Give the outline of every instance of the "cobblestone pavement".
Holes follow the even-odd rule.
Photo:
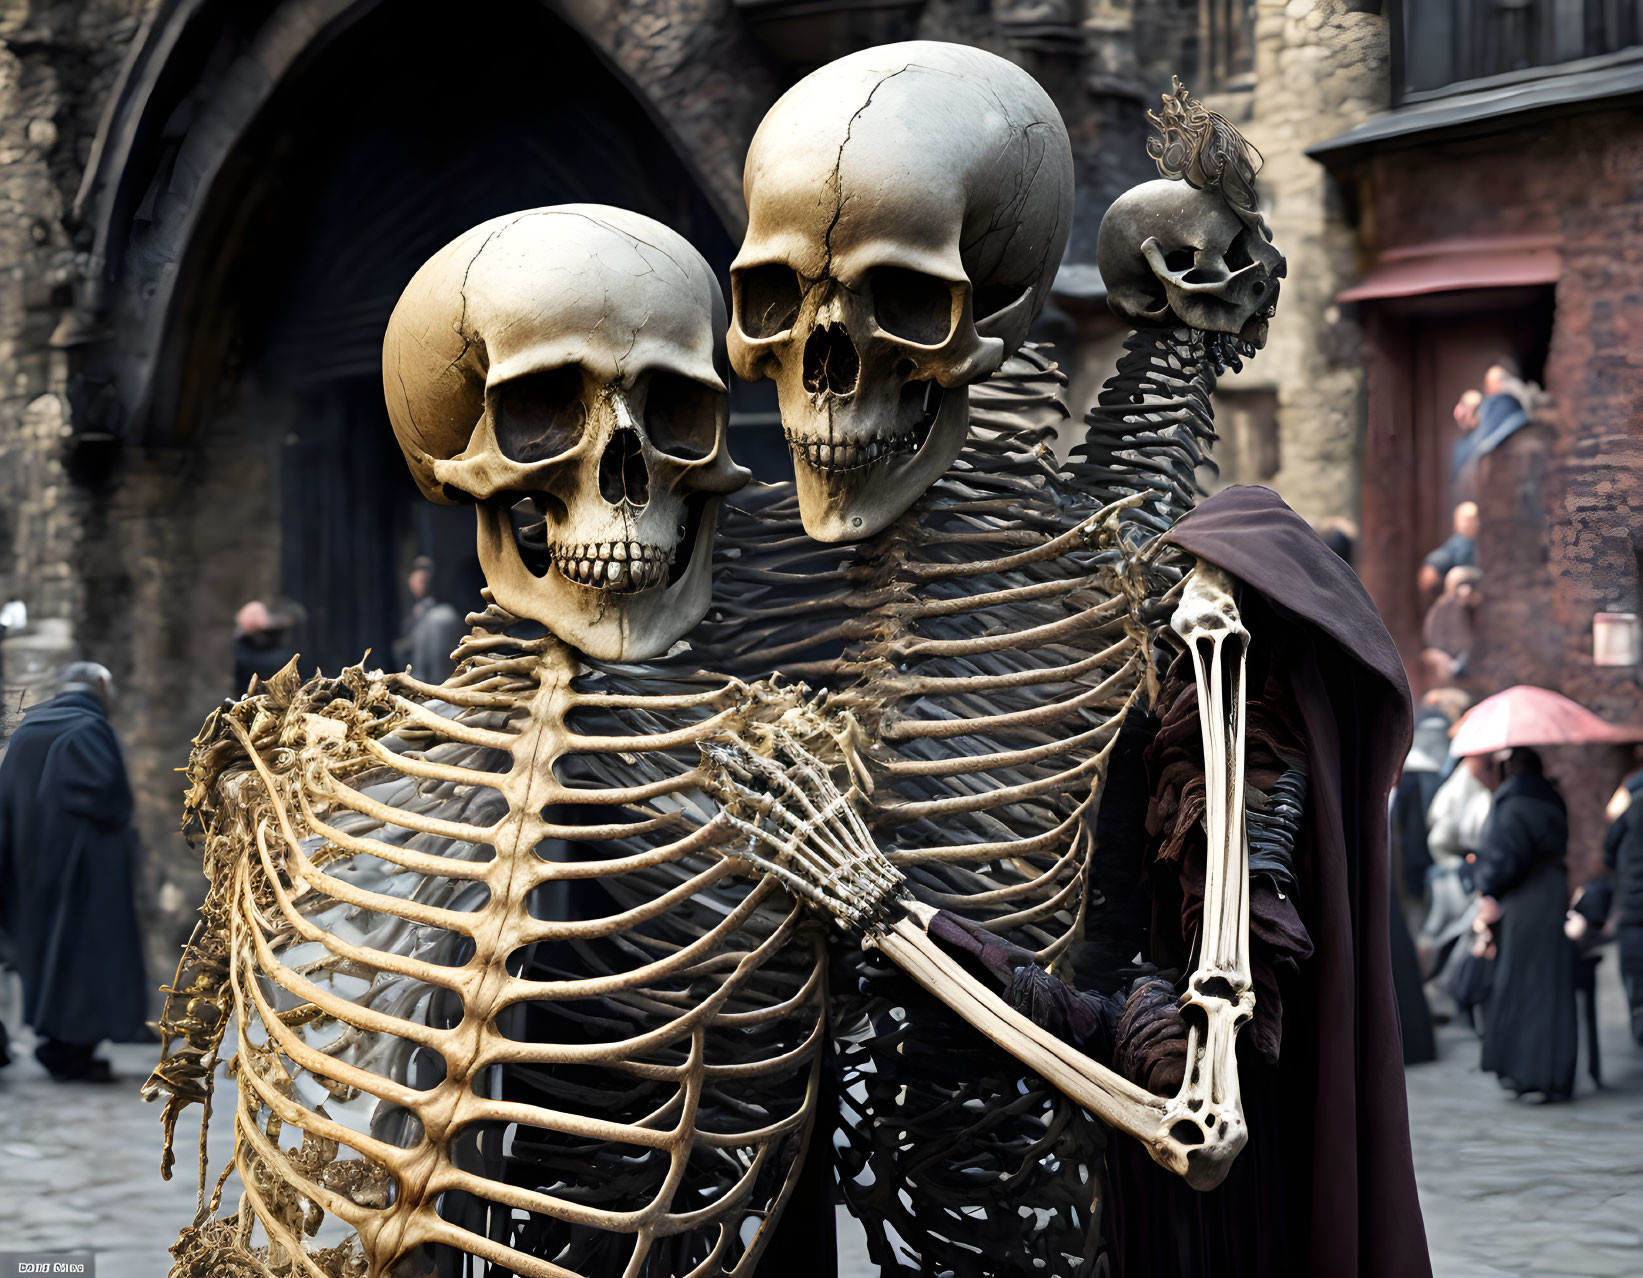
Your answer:
[[[1478,1041],[1469,1030],[1449,1025],[1439,1030],[1440,1060],[1407,1070],[1412,1140],[1436,1278],[1493,1278],[1497,1275],[1533,1275],[1537,1278],[1643,1275],[1643,1052],[1631,1044],[1612,946],[1599,966],[1600,1051],[1606,1088],[1596,1092],[1586,1072],[1583,1042],[1576,1098],[1570,1103],[1548,1105],[1516,1100],[1478,1069]]]
[[[138,1045],[104,1046],[117,1078],[109,1084],[54,1084],[32,1057],[32,1035],[13,1033],[13,1065],[0,1072],[0,1252],[95,1250],[98,1278],[164,1278],[169,1266],[168,1248],[195,1213],[194,1161],[198,1108],[178,1126],[178,1167],[170,1183],[160,1180],[160,1107],[142,1102],[137,1090],[157,1059],[157,1047]],[[231,1157],[232,1084],[223,1087],[209,1143],[214,1170]]]
[[[1441,1060],[1408,1072],[1415,1153],[1437,1278],[1490,1278],[1499,1274],[1557,1278],[1643,1274],[1643,1054],[1628,1041],[1612,955],[1602,963],[1604,1051],[1608,1089],[1595,1093],[1585,1079],[1574,1103],[1549,1107],[1510,1100],[1477,1066],[1477,1041],[1457,1026],[1440,1030]],[[179,1130],[179,1172],[169,1184],[159,1179],[159,1108],[142,1103],[136,1092],[155,1056],[154,1047],[106,1047],[119,1079],[111,1085],[53,1085],[31,1057],[26,1031],[14,1038],[15,1064],[0,1073],[0,1251],[95,1249],[98,1278],[165,1278],[170,1243],[194,1212],[193,1154],[197,1109]],[[210,1147],[214,1169],[229,1157],[232,1086],[221,1085]],[[853,1224],[841,1216],[841,1278],[867,1278],[871,1272]]]

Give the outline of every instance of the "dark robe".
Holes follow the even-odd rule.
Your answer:
[[[299,655],[276,636],[270,636],[266,631],[253,634],[237,636],[234,646],[234,671],[232,696],[237,699],[247,694],[253,677],[265,683]]]
[[[1437,1058],[1436,1040],[1429,1005],[1426,1000],[1417,951],[1395,890],[1390,908],[1390,954],[1404,1061],[1406,1065],[1427,1063]]]
[[[468,631],[462,614],[452,606],[426,596],[412,604],[404,635],[394,643],[394,657],[396,665],[409,668],[413,676],[426,683],[440,685],[449,678],[454,668],[451,655]]]
[[[1417,770],[1406,767],[1399,780],[1392,799],[1391,828],[1393,843],[1393,862],[1401,875],[1401,888],[1413,900],[1419,902],[1425,898],[1427,873],[1433,863],[1427,839],[1427,813],[1442,779],[1436,770]]]
[[[1497,791],[1475,865],[1479,894],[1495,898],[1503,914],[1494,928],[1497,945],[1494,979],[1485,1014],[1481,1068],[1499,1075],[1502,1084],[1519,1093],[1535,1092],[1558,1097],[1572,1096],[1577,1056],[1577,1024],[1574,992],[1576,953],[1564,930],[1569,895],[1565,860],[1569,830],[1564,802],[1554,786],[1542,776],[1524,772],[1507,778]]]
[[[0,924],[23,983],[25,1021],[43,1038],[80,1044],[144,1040],[148,991],[134,906],[135,835],[131,823],[133,802],[119,745],[100,700],[92,691],[72,690],[30,709],[10,740],[0,772]]]
[[[1605,839],[1605,862],[1615,875],[1615,909],[1620,967],[1629,1006],[1631,1031],[1635,1042],[1643,1046],[1643,770],[1627,776],[1625,784],[1631,796],[1630,806],[1610,826]]]
[[[1297,905],[1315,952],[1281,981],[1284,1012],[1280,1056],[1269,1066],[1245,1034],[1239,1046],[1239,1066],[1250,1139],[1221,1188],[1200,1195],[1164,1173],[1129,1162],[1115,1174],[1113,1212],[1121,1275],[1315,1275],[1321,1278],[1420,1278],[1431,1273],[1410,1148],[1401,1042],[1390,955],[1392,893],[1388,860],[1387,800],[1411,739],[1412,712],[1405,671],[1377,610],[1351,569],[1270,489],[1237,485],[1207,500],[1175,526],[1166,538],[1245,583],[1239,607],[1252,637],[1251,664],[1262,660],[1256,649],[1281,641],[1281,662],[1310,770],[1310,791],[1296,858]]]

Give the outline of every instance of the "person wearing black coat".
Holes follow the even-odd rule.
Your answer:
[[[92,663],[77,663],[66,670],[61,694],[30,709],[10,740],[0,771],[0,928],[23,982],[23,1017],[41,1039],[35,1055],[58,1082],[108,1079],[109,1063],[93,1055],[101,1040],[140,1041],[146,1037],[147,985],[134,902],[136,836],[132,825],[133,801],[119,745],[107,715],[108,671]]]
[[[1638,769],[1626,778],[1609,807],[1610,814],[1615,814],[1605,839],[1605,862],[1615,876],[1615,912],[1621,974],[1629,1005],[1632,1037],[1643,1046],[1643,769]]]
[[[1571,1097],[1576,1067],[1575,951],[1564,931],[1568,894],[1565,860],[1568,837],[1566,806],[1558,790],[1543,774],[1541,759],[1533,750],[1517,748],[1510,755],[1477,856],[1476,883],[1482,898],[1479,918],[1494,926],[1497,948],[1496,970],[1485,1016],[1481,1068],[1497,1074],[1502,1085],[1518,1094],[1539,1093],[1549,1100]]]

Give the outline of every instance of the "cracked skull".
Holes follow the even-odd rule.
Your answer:
[[[1020,346],[1046,297],[1069,233],[1073,193],[1071,153],[1064,125],[1047,95],[1025,71],[994,55],[965,46],[916,42],[875,47],[828,64],[790,89],[764,118],[750,149],[743,180],[750,228],[732,269],[734,319],[728,341],[732,363],[743,379],[775,379],[805,527],[820,541],[852,540],[876,533],[911,505],[958,455],[968,429],[968,386],[989,376]]]
[[[1217,190],[1195,188],[1182,180],[1159,179],[1134,187],[1112,203],[1099,228],[1097,263],[1108,292],[1109,307],[1122,319],[1137,326],[1165,326],[1178,321],[1198,330],[1234,335],[1251,351],[1265,345],[1268,322],[1275,312],[1286,264],[1260,212],[1236,209]]]
[[[509,215],[478,226],[442,249],[418,271],[393,312],[384,343],[384,385],[395,433],[423,494],[440,503],[477,502],[479,558],[495,601],[598,659],[640,660],[662,653],[705,614],[711,591],[710,565],[718,501],[749,478],[729,457],[726,442],[727,392],[714,355],[725,307],[706,261],[680,236],[650,219],[611,207],[566,205]]]

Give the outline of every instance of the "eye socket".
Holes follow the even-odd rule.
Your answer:
[[[498,447],[507,459],[527,465],[556,457],[577,446],[586,428],[586,410],[582,395],[583,375],[579,365],[569,365],[549,371],[525,375],[494,388],[490,393],[492,420]]]
[[[1246,241],[1248,233],[1244,232],[1236,236],[1223,254],[1224,263],[1229,270],[1235,272],[1253,264],[1253,260],[1248,249]]]
[[[1193,249],[1186,247],[1178,247],[1167,252],[1164,259],[1167,270],[1178,275],[1184,275],[1191,271],[1196,265],[1196,253]]]
[[[711,455],[716,445],[725,398],[723,393],[694,380],[664,371],[656,371],[649,375],[643,412],[645,431],[651,446],[661,453],[684,461],[699,461]]]
[[[771,338],[791,328],[798,315],[803,292],[799,277],[791,268],[780,263],[754,267],[738,272],[735,284],[737,325],[748,338],[758,340]]]
[[[892,336],[924,346],[934,346],[946,341],[953,329],[953,285],[947,281],[915,271],[894,267],[880,267],[872,275],[872,289],[876,321],[880,329]]]

